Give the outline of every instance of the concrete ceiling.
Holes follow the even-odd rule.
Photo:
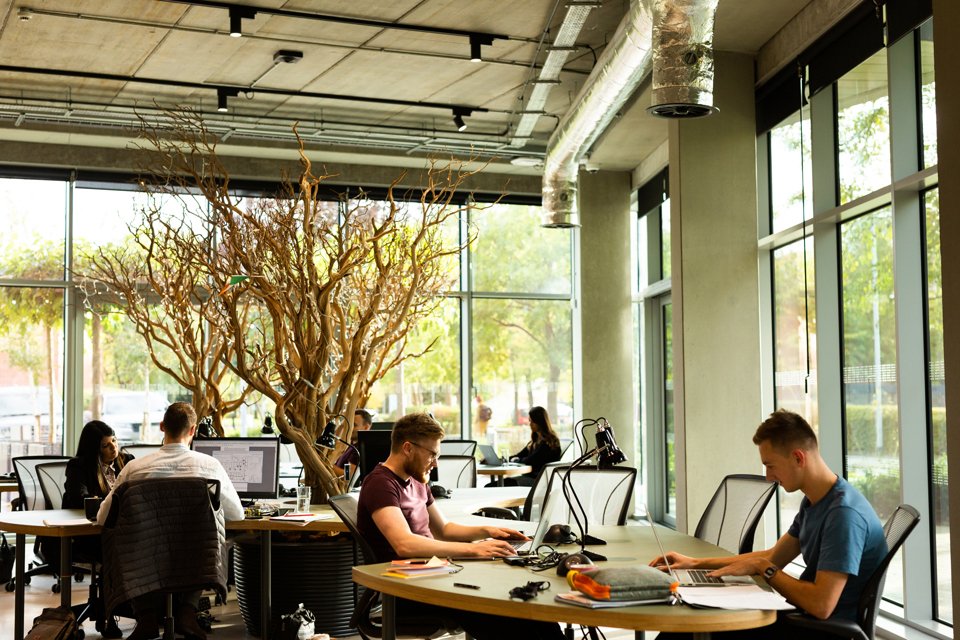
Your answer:
[[[495,157],[494,170],[535,175],[539,169],[508,164],[514,156],[541,157],[557,121],[566,112],[625,10],[628,0],[604,0],[590,15],[530,137],[522,146],[509,145],[537,70],[565,14],[566,5],[558,0],[381,0],[373,3],[342,0],[238,0],[234,4],[502,35],[483,50],[483,62],[470,62],[468,39],[464,36],[355,25],[262,13],[242,21],[244,37],[229,37],[227,8],[157,0],[0,0],[0,93],[0,139],[119,148],[130,145],[135,112],[184,105],[203,113],[210,128],[223,137],[227,153],[270,158],[289,145],[291,125],[297,121],[312,154],[360,163],[417,166],[429,155]],[[720,0],[714,41],[718,49],[755,53],[810,0]],[[605,135],[592,156],[606,169],[633,169],[666,138],[666,124],[644,113],[650,98],[638,94],[616,125],[615,135]],[[217,86],[237,88],[226,113],[217,112]],[[452,106],[472,108],[464,133],[455,130]],[[301,51],[304,59],[294,64],[273,61],[277,50]],[[420,104],[380,103],[379,98]]]

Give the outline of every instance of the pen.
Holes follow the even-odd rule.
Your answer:
[[[479,586],[470,584],[462,583],[458,583],[457,582],[453,583],[454,588],[455,587],[465,588],[470,589],[479,590],[480,588]]]

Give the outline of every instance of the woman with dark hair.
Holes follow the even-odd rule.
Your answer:
[[[94,420],[87,423],[82,430],[75,457],[67,463],[63,500],[63,509],[83,509],[84,499],[88,497],[104,498],[111,490],[121,470],[134,456],[119,450],[114,430],[103,421]],[[102,556],[99,538],[81,537],[73,540],[73,557],[99,561]],[[102,638],[121,638],[123,634],[118,625],[115,617],[111,616],[101,634]]]
[[[532,471],[517,478],[517,485],[531,486],[544,466],[549,463],[558,461],[562,455],[559,438],[553,429],[548,413],[543,407],[535,406],[529,410],[529,415],[531,434],[531,440],[522,450],[510,458],[511,461],[518,462],[532,467]]]
[[[63,507],[67,509],[82,509],[86,497],[104,497],[108,494],[121,470],[134,456],[120,451],[113,429],[100,420],[92,420],[84,426],[79,441],[76,454],[67,464],[63,500]]]

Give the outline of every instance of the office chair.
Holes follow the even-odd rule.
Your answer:
[[[102,634],[106,626],[101,590],[102,584],[99,573],[100,557],[90,549],[89,544],[79,544],[74,540],[74,551],[72,564],[75,582],[82,582],[84,574],[89,573],[91,578],[87,603],[72,606],[78,626],[88,619],[93,621],[97,630]],[[67,464],[66,460],[36,465],[36,472],[48,509],[62,509]],[[84,536],[83,540],[99,546],[99,540]],[[52,589],[55,594],[60,592],[60,582],[55,582]],[[83,549],[88,549],[87,554],[83,553]]]
[[[447,489],[460,488],[476,488],[477,475],[476,471],[477,461],[473,455],[441,455],[437,460],[438,483]]]
[[[888,547],[888,552],[869,579],[862,592],[858,603],[856,621],[842,620],[820,620],[801,613],[792,613],[784,616],[789,624],[806,629],[818,634],[827,634],[841,638],[861,640],[873,640],[875,631],[875,626],[887,570],[890,562],[920,520],[919,512],[910,505],[900,504],[884,525],[884,534]]]
[[[105,610],[109,616],[122,604],[134,598],[152,593],[166,594],[166,619],[164,640],[174,640],[173,594],[213,588],[222,598],[226,599],[226,565],[224,549],[224,529],[216,514],[220,507],[220,483],[216,480],[192,477],[150,478],[123,483],[114,489],[111,507],[103,527],[104,581]]]
[[[587,524],[616,525],[625,525],[635,484],[637,469],[630,467],[598,468],[594,466],[580,466],[570,470],[570,484],[585,512]],[[568,467],[556,467],[550,478],[542,505],[543,511],[539,515],[539,520],[545,519],[552,523],[574,524],[574,520],[570,506],[565,499],[554,499],[553,495],[561,498],[563,494],[562,486]],[[579,507],[575,505],[577,517],[582,518],[584,514],[580,512]]]
[[[563,460],[566,455],[571,448],[573,442],[573,438],[559,438],[561,452],[559,460]]]
[[[447,456],[455,455],[459,456],[475,456],[477,445],[477,441],[473,440],[445,439],[440,441],[440,456]]]
[[[472,515],[512,520],[520,520],[534,522],[539,521],[540,513],[550,480],[556,470],[564,470],[569,467],[569,463],[561,462],[554,462],[546,465],[542,468],[528,494],[522,507],[519,511],[501,507],[483,507]]]
[[[11,459],[17,477],[19,492],[19,496],[15,501],[15,510],[40,510],[48,508],[37,473],[37,467],[42,464],[59,462],[66,463],[70,458],[66,456],[22,456]],[[33,552],[39,562],[31,562],[23,577],[24,585],[30,585],[32,575],[51,575],[55,578],[53,592],[59,592],[59,540],[55,538],[36,536]],[[4,585],[7,592],[15,590],[15,577]]]
[[[357,524],[357,497],[351,493],[329,497],[329,504],[349,529],[363,556],[363,564],[371,564],[388,561],[388,558],[379,558],[359,530]],[[364,590],[355,608],[349,624],[356,629],[363,639],[382,638],[382,628],[376,613],[379,608],[380,593],[369,588]],[[422,638],[431,638],[440,635],[459,633],[457,622],[436,617],[414,616],[405,616],[396,620],[397,635],[402,636]]]
[[[704,540],[734,553],[747,553],[753,551],[754,535],[763,512],[776,491],[777,483],[768,481],[764,476],[748,474],[734,474],[724,477],[703,513],[694,533],[695,538]]]

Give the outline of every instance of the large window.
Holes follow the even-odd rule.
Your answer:
[[[881,50],[836,82],[837,104],[837,143],[839,158],[839,180],[841,204],[876,190],[890,183],[890,148],[888,95],[887,88],[887,59],[886,50]]]
[[[573,411],[572,346],[572,307],[570,302],[572,263],[570,232],[541,228],[539,207],[522,205],[498,204],[479,208],[471,214],[471,229],[478,236],[471,250],[472,274],[472,344],[471,433],[476,440],[490,442],[503,453],[519,451],[530,438],[528,412],[532,406],[544,406],[560,437],[572,437]]]
[[[771,198],[760,207],[760,229],[770,229],[758,246],[769,260],[772,284],[769,300],[772,407],[792,409],[806,416],[817,430],[824,458],[865,496],[883,521],[904,501],[920,509],[924,523],[911,539],[911,554],[896,556],[888,569],[884,592],[885,610],[918,626],[952,621],[945,411],[942,322],[936,115],[931,23],[927,21],[912,33],[861,60],[826,60],[813,52],[807,78],[821,82],[821,92],[807,92],[802,110],[798,92],[795,112],[770,128],[757,142]],[[797,505],[789,496],[780,496],[780,532],[789,526]],[[875,43],[883,43],[872,15]]]

